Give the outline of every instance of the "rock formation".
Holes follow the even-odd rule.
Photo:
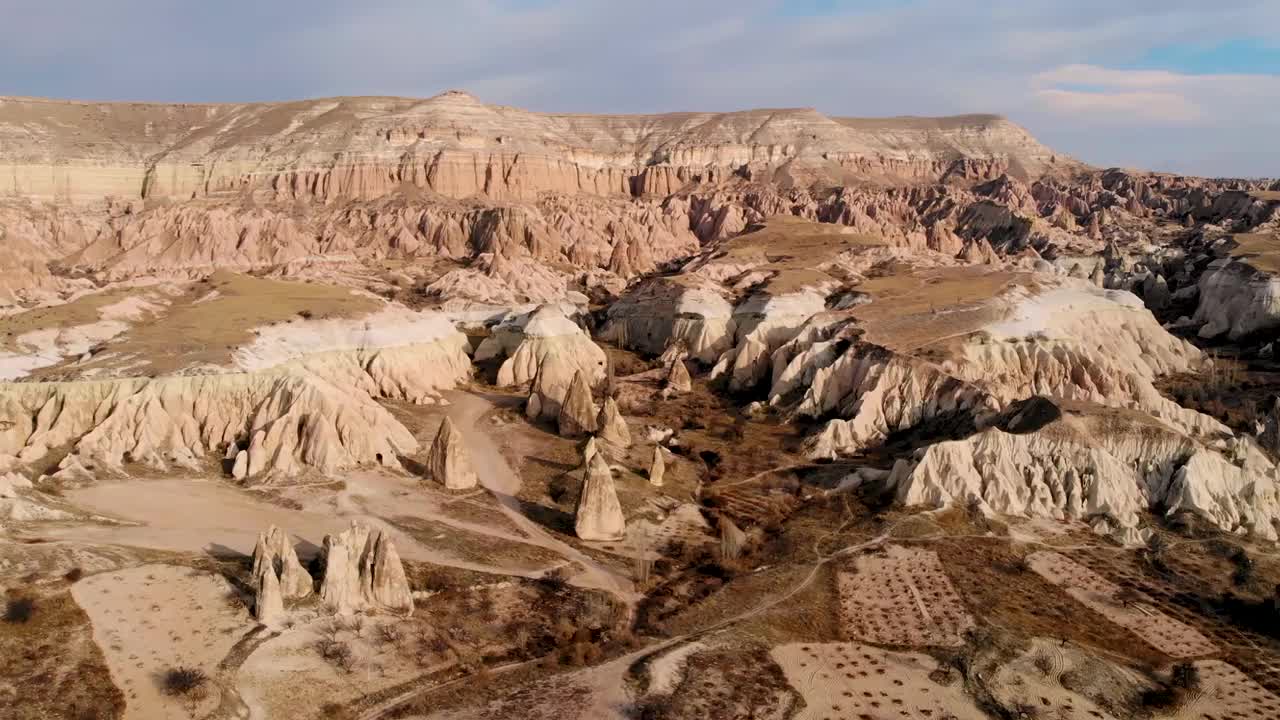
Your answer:
[[[692,380],[685,364],[683,360],[676,360],[671,366],[666,378],[666,389],[680,393],[690,392],[692,389]]]
[[[591,541],[618,541],[625,535],[625,519],[617,495],[611,471],[607,463],[600,454],[596,453],[591,458],[584,473],[582,488],[575,514],[575,532],[580,539]]]
[[[337,614],[347,614],[373,608],[399,612],[411,612],[413,608],[412,595],[402,566],[392,540],[380,531],[370,531],[367,527],[353,523],[351,528],[337,535],[327,535],[323,542],[324,570],[320,596],[325,605]]]
[[[620,413],[616,400],[612,397],[606,397],[602,405],[596,421],[598,437],[603,440],[619,447],[630,447],[632,441],[629,428],[625,420]]]
[[[562,403],[576,375],[582,373],[590,386],[594,387],[604,379],[607,362],[605,354],[584,331],[566,316],[560,307],[547,305],[539,308],[528,317],[518,331],[519,342],[498,370],[497,382],[501,387],[531,383],[529,402],[525,410],[529,417],[547,419],[558,417]]]
[[[597,429],[597,420],[598,414],[592,396],[591,388],[584,374],[579,370],[574,376],[559,411],[558,418],[558,431],[561,436],[573,438],[595,433]]]
[[[277,577],[278,583],[277,589],[283,599],[291,600],[305,598],[313,592],[313,579],[300,562],[286,532],[272,524],[266,532],[260,535],[254,548],[251,575],[256,578],[267,568]]]
[[[474,488],[478,482],[463,436],[456,428],[450,418],[446,416],[441,423],[427,458],[427,466],[432,478],[450,490],[464,490]]]
[[[652,457],[651,465],[648,476],[650,484],[655,487],[662,487],[664,483],[665,469],[665,463],[664,452],[660,446],[655,446]]]
[[[254,574],[255,586],[254,617],[261,623],[270,627],[279,624],[285,615],[282,592],[278,578],[270,563],[263,563]]]

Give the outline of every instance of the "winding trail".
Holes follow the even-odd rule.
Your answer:
[[[506,396],[483,394],[475,392],[455,392],[448,395],[450,403],[447,414],[459,429],[471,453],[473,465],[482,485],[494,495],[502,512],[527,536],[523,541],[549,550],[580,566],[583,570],[570,581],[577,586],[605,591],[615,596],[626,607],[629,620],[640,597],[629,580],[572,546],[560,540],[522,512],[520,501],[516,496],[521,486],[521,477],[507,462],[500,448],[481,421],[486,414],[498,407],[514,405],[517,399]]]

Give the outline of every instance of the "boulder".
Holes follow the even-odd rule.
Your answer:
[[[580,437],[594,433],[596,429],[597,412],[592,397],[591,388],[584,373],[577,371],[561,406],[558,418],[558,426],[559,434],[564,437]]]
[[[436,435],[427,460],[428,469],[433,479],[451,490],[464,490],[474,488],[479,481],[473,469],[470,457],[461,433],[449,418],[445,416]]]
[[[598,436],[603,440],[620,447],[629,447],[632,443],[629,427],[620,412],[616,400],[612,397],[606,397],[597,418],[597,428]]]
[[[589,541],[618,541],[625,535],[625,519],[616,492],[611,470],[602,456],[598,453],[593,455],[584,473],[584,480],[575,515],[575,532],[579,538]]]

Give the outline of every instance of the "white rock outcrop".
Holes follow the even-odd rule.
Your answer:
[[[559,306],[545,305],[533,313],[524,326],[522,339],[512,354],[499,368],[497,384],[505,387],[531,383],[530,398],[526,411],[530,418],[555,419],[576,374],[582,373],[592,388],[605,379],[607,360],[605,353],[580,327],[567,317]]]
[[[1142,512],[1160,506],[1171,512],[1191,510],[1230,532],[1246,532],[1263,539],[1275,539],[1280,526],[1280,475],[1271,461],[1245,447],[1246,465],[1238,467],[1194,439],[1154,420],[1140,420],[1100,407],[1069,413],[1034,432],[1016,433],[990,427],[962,440],[939,442],[918,451],[913,461],[900,460],[888,479],[902,504],[940,507],[977,498],[986,511],[1015,516],[1082,520],[1099,527],[1121,542],[1139,541],[1141,534],[1136,531]]]
[[[465,337],[452,330],[426,343],[379,347],[340,347],[336,338],[323,341],[339,349],[298,356],[297,349],[307,338],[263,332],[260,348],[249,356],[264,365],[249,371],[95,381],[0,383],[0,413],[15,419],[0,432],[0,468],[37,462],[55,447],[69,446],[73,449],[62,465],[98,466],[120,471],[127,461],[162,469],[175,465],[196,469],[217,448],[237,446],[231,469],[234,478],[267,481],[297,475],[310,468],[326,474],[364,464],[395,466],[397,456],[417,449],[411,433],[373,399],[379,396],[428,403],[471,373]],[[433,334],[440,331],[437,321],[422,321]],[[390,341],[376,333],[365,341]],[[349,333],[349,323],[334,325]]]
[[[625,519],[617,494],[611,470],[601,454],[597,453],[591,457],[585,470],[582,488],[575,514],[575,533],[581,539],[589,541],[616,541],[624,538],[626,530]]]
[[[1214,261],[1199,280],[1199,302],[1193,320],[1202,325],[1199,331],[1200,337],[1210,339],[1225,336],[1231,340],[1237,340],[1247,335],[1280,326],[1280,278],[1260,271],[1246,262],[1229,258],[1223,258]]]
[[[469,452],[465,444],[465,439],[447,415],[442,421],[429,453],[426,464],[432,478],[450,490],[464,490],[474,488],[478,483],[478,478],[473,468]]]

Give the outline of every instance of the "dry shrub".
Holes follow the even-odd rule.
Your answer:
[[[3,618],[5,622],[17,624],[24,624],[30,621],[36,610],[36,605],[33,599],[26,597],[14,597],[7,601]]]

